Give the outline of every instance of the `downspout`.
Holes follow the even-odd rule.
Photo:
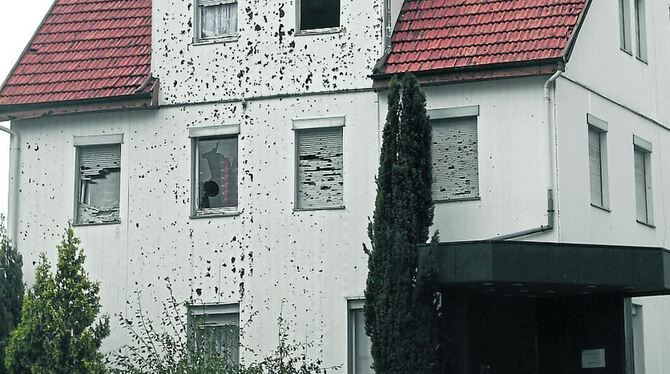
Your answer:
[[[390,50],[391,44],[391,35],[393,31],[391,23],[392,11],[391,7],[392,9],[391,0],[383,0],[383,10],[384,16],[383,14],[384,24],[383,22],[384,27],[383,52],[386,53]]]
[[[556,188],[556,176],[557,172],[556,157],[556,133],[554,117],[554,108],[551,89],[554,85],[555,81],[562,75],[563,70],[558,70],[544,83],[544,99],[546,106],[546,121],[548,129],[549,167],[549,186],[547,190],[547,224],[538,227],[503,235],[497,236],[487,240],[501,241],[528,236],[534,234],[541,233],[553,230],[555,223],[555,215],[554,192]]]
[[[0,126],[0,131],[4,131],[10,135],[10,158],[11,162],[10,169],[10,181],[8,199],[8,216],[7,221],[9,238],[13,241],[14,246],[17,246],[18,240],[18,207],[19,185],[19,170],[20,164],[19,157],[20,143],[18,133],[2,126]]]

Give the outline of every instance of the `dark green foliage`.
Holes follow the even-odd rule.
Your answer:
[[[383,138],[377,182],[377,193],[373,221],[369,224],[368,231],[372,246],[369,254],[365,312],[367,334],[371,336],[374,367],[377,374],[404,373],[431,373],[436,371],[438,366],[438,339],[431,329],[437,329],[437,306],[429,272],[417,279],[417,245],[426,243],[433,218],[433,206],[431,194],[432,174],[431,143],[431,129],[425,106],[425,98],[414,76],[406,75],[400,83],[395,77],[391,82],[387,118],[383,133]]]
[[[24,300],[21,321],[12,334],[6,352],[5,363],[10,373],[82,374],[106,372],[103,355],[98,352],[103,339],[109,335],[109,319],[104,317],[96,322],[100,309],[99,284],[90,280],[83,267],[85,259],[83,251],[78,248],[79,240],[75,238],[72,228],[68,228],[61,243],[58,247],[57,271],[52,275],[49,262],[43,253],[36,269],[35,285],[27,292]]]
[[[19,322],[24,291],[24,286],[22,280],[22,258],[15,247],[11,245],[5,231],[4,224],[4,217],[0,214],[0,374],[5,373],[4,364],[4,351],[11,332]]]

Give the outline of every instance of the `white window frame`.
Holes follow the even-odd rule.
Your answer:
[[[193,40],[194,44],[204,44],[235,41],[239,38],[240,20],[240,5],[238,0],[194,0],[193,26],[194,28]],[[200,8],[206,6],[211,6],[228,4],[237,3],[237,26],[234,33],[205,38],[202,37],[201,20],[201,15]]]
[[[191,138],[191,219],[232,216],[240,215],[240,172],[239,168],[240,152],[239,142],[240,124],[229,124],[225,125],[189,128],[189,138]],[[199,181],[199,167],[198,140],[214,139],[215,138],[235,138],[237,142],[238,172],[236,179],[237,183],[237,193],[238,199],[236,207],[227,207],[199,209],[200,196],[198,183]]]
[[[119,189],[119,211],[117,220],[108,222],[92,223],[79,223],[79,210],[81,181],[80,160],[79,147],[120,144],[120,156],[123,161],[123,152],[124,134],[105,134],[103,135],[74,136],[73,139],[74,152],[75,156],[74,183],[73,226],[87,226],[110,225],[120,224],[122,220],[121,215],[121,192]],[[125,171],[121,164],[121,173]],[[121,174],[121,180],[123,181],[123,174]]]
[[[635,217],[637,222],[650,227],[654,228],[653,190],[653,183],[651,158],[653,149],[652,147],[652,143],[634,135],[633,138],[634,157],[633,161],[635,164],[635,152],[641,152],[644,157],[644,169],[645,174],[644,179],[645,186],[646,220],[641,220],[637,215],[637,198],[635,199],[636,203],[635,209],[636,209]],[[637,194],[637,188],[638,188],[635,176],[635,167],[633,167],[634,174],[633,177],[635,190],[635,194]]]
[[[305,35],[324,34],[337,33],[341,32],[342,28],[342,23],[343,19],[342,14],[342,0],[338,0],[340,3],[340,16],[340,21],[338,27],[333,27],[317,29],[311,29],[305,30],[301,29],[301,22],[302,14],[301,10],[302,0],[296,0],[296,36]]]
[[[345,185],[346,176],[345,172],[346,168],[345,163],[346,159],[345,154],[345,150],[346,146],[344,136],[344,131],[346,120],[346,116],[335,116],[331,117],[322,117],[294,118],[292,128],[294,135],[294,183],[293,187],[294,203],[293,210],[297,212],[302,211],[331,210],[341,210],[346,208],[346,196]],[[300,131],[305,130],[327,129],[330,128],[340,128],[342,132],[342,177],[343,181],[342,192],[342,205],[336,206],[310,207],[299,207],[298,200],[299,188],[299,150],[298,137]]]
[[[597,132],[599,136],[600,146],[600,167],[601,189],[602,204],[598,204],[597,202],[591,201],[592,206],[608,211],[610,210],[609,190],[608,159],[607,154],[608,150],[607,141],[608,123],[590,114],[587,114],[587,118],[588,130]],[[589,163],[589,176],[591,175],[590,162]],[[590,147],[589,149],[589,161],[590,159]],[[591,182],[589,177],[589,186]]]
[[[619,27],[620,49],[644,63],[648,63],[648,42],[647,38],[648,34],[647,29],[647,0],[619,0]]]
[[[433,122],[438,120],[459,118],[470,117],[474,117],[476,122],[477,144],[477,157],[478,169],[477,173],[478,189],[476,196],[463,198],[445,199],[433,199],[434,203],[466,202],[467,201],[477,201],[481,200],[481,183],[480,172],[481,168],[479,164],[480,159],[479,154],[479,116],[480,112],[479,105],[469,106],[443,108],[438,108],[426,110],[431,123],[431,130],[432,132]]]
[[[239,331],[238,342],[241,342],[242,328],[241,323],[239,303],[230,303],[218,304],[210,303],[208,304],[191,304],[187,305],[187,313],[188,321],[187,326],[189,330],[188,335],[189,338],[195,338],[196,334],[195,333],[197,328],[196,323],[196,319],[210,315],[216,316],[227,315],[237,315],[237,324]],[[241,344],[236,347],[237,351],[237,357],[239,357]],[[198,344],[198,342],[192,342],[192,344]]]
[[[365,299],[361,297],[359,298],[351,298],[347,299],[347,374],[361,374],[362,372],[357,369],[355,356],[356,352],[356,343],[355,334],[357,326],[354,314],[359,311],[363,311],[365,303]],[[371,371],[372,369],[363,368],[363,372]],[[366,329],[364,325],[362,329]]]

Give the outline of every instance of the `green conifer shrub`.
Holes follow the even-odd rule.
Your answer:
[[[35,283],[25,296],[20,323],[12,333],[6,351],[5,363],[9,373],[82,374],[107,372],[104,357],[99,351],[103,339],[110,334],[108,317],[97,318],[100,311],[99,284],[90,280],[84,268],[85,255],[79,247],[79,239],[74,236],[73,230],[69,226],[64,235],[63,240],[58,246],[56,272],[52,273],[50,264],[45,255],[41,255],[36,271]]]
[[[24,289],[22,278],[22,258],[15,246],[11,244],[5,230],[4,223],[4,217],[0,214],[0,374],[6,373],[4,366],[4,352],[11,332],[19,322],[21,313],[21,307],[23,299]]]

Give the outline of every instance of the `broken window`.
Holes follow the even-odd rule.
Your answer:
[[[340,0],[299,0],[299,27],[301,31],[334,28],[340,27]]]
[[[237,35],[238,12],[236,0],[196,0],[198,3],[197,11],[198,27],[197,40],[199,41]]]
[[[433,180],[432,193],[434,201],[446,201],[479,198],[478,161],[477,126],[477,117],[456,117],[436,120],[432,121],[432,148]]]
[[[120,180],[120,172],[121,144],[105,144],[103,145],[77,146],[79,171],[78,176],[78,201],[76,213],[76,224],[94,224],[119,222]]]
[[[203,357],[210,357],[214,356],[218,357],[225,356],[234,364],[239,364],[240,331],[239,314],[239,304],[228,304],[226,305],[193,305],[189,306],[189,327],[191,330],[190,338],[194,340],[194,347],[200,352],[204,353]]]
[[[326,127],[324,128],[316,128],[296,130],[297,177],[296,208],[303,209],[337,208],[343,206],[343,127]]]
[[[223,137],[194,138],[196,161],[195,169],[196,173],[196,192],[195,197],[197,202],[196,215],[201,215],[231,212],[236,212],[238,204],[238,188],[237,184],[238,168],[238,141],[237,136],[227,136]]]

